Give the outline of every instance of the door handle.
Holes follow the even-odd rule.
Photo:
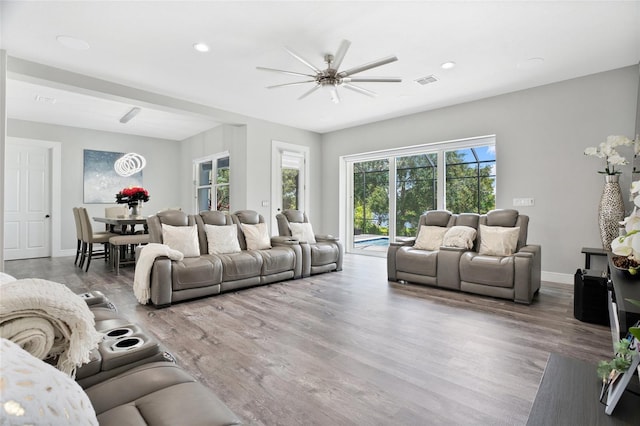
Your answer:
[[[50,215],[48,214],[44,216],[46,217],[44,218],[50,218]]]

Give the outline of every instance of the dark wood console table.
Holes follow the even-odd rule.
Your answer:
[[[596,366],[582,361],[555,354],[550,354],[527,424],[529,426],[569,425],[594,426],[621,425],[638,425],[640,418],[640,399],[638,379],[634,377],[631,384],[618,402],[611,416],[605,414],[605,406],[599,402],[601,383],[596,374]],[[630,389],[635,389],[636,393],[632,393]]]
[[[610,278],[614,293],[609,295],[610,303],[610,321],[613,340],[617,340],[626,336],[629,328],[634,325],[636,321],[640,320],[640,307],[631,303],[626,299],[640,300],[640,276],[630,276],[628,273],[615,268],[612,263],[610,256],[609,259]]]

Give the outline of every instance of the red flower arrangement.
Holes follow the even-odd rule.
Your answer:
[[[131,207],[138,204],[139,201],[147,202],[150,198],[147,190],[141,187],[129,187],[123,189],[118,193],[116,195],[116,203],[121,204],[127,204]]]

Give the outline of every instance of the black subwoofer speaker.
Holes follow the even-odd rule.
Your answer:
[[[581,321],[596,324],[609,325],[609,318],[607,300],[607,277],[602,271],[594,270],[578,269],[575,275],[574,284],[574,317]]]

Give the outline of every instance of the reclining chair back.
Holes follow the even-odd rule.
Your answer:
[[[420,231],[421,226],[431,226],[450,227],[455,224],[456,218],[451,212],[443,210],[431,210],[420,216],[419,222],[416,231],[416,238]]]
[[[150,216],[147,220],[150,243],[163,243],[162,232],[162,225],[164,224],[174,226],[192,226],[196,224],[194,217],[178,210],[167,210],[156,213],[156,215]]]
[[[292,236],[290,228],[288,223],[305,223],[309,222],[306,213],[299,210],[285,210],[277,215],[276,216],[278,226],[279,236]]]
[[[242,251],[247,249],[246,241],[242,229],[241,224],[255,225],[259,223],[265,223],[264,217],[257,212],[252,210],[240,210],[235,212],[231,215],[233,222],[237,225],[238,229],[238,236],[240,244]]]
[[[233,225],[233,221],[229,213],[224,211],[202,211],[200,214],[195,216],[196,223],[198,226],[198,236],[201,253],[208,253],[208,241],[207,239],[205,225],[224,226]]]
[[[516,252],[518,251],[527,244],[527,238],[529,217],[525,215],[521,215],[517,210],[511,209],[490,210],[486,215],[481,215],[479,223],[481,225],[507,227],[519,227],[519,234]],[[480,247],[480,243],[482,236],[478,226],[477,247]]]

